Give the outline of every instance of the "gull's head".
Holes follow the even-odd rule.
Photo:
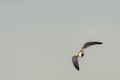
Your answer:
[[[84,55],[83,51],[80,51],[76,56],[80,58],[82,58]]]

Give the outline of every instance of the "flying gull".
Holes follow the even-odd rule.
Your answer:
[[[72,58],[72,61],[75,68],[79,71],[79,63],[78,65],[79,60],[78,59],[83,57],[84,55],[84,50],[89,47],[89,46],[102,44],[102,42],[96,42],[92,41],[94,42],[86,42],[83,46],[81,50],[76,54],[78,55],[74,55]]]

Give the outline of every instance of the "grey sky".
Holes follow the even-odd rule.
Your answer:
[[[120,40],[119,36],[120,32],[120,4],[119,6],[120,1],[116,0],[40,0],[1,0],[0,3],[0,49],[1,47],[0,54],[0,64],[1,62],[0,71],[0,79],[3,80],[73,80],[77,79],[86,80],[90,79],[91,80],[119,80],[120,78],[119,73],[120,75],[120,57],[119,59],[120,53],[119,48]],[[80,71],[78,72],[74,67],[71,60],[72,56],[76,54],[80,50],[82,46],[86,41],[99,41],[103,42],[103,45],[90,47],[85,51],[85,55],[81,61],[80,59]]]

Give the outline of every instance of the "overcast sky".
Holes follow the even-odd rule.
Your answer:
[[[0,80],[89,80],[120,80],[120,49],[119,51],[120,39],[120,1],[118,0],[0,0]],[[81,48],[83,44],[88,41],[99,41],[103,42],[103,45],[89,47],[85,52],[85,56],[79,61],[80,67],[80,71],[77,71],[74,67],[71,60],[72,56],[76,54]]]

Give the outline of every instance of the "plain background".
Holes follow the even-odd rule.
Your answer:
[[[79,80],[120,80],[120,52],[119,48],[120,40],[120,1],[118,0],[0,0],[0,80]],[[89,47],[85,52],[85,56],[79,61],[80,67],[80,71],[77,71],[74,67],[71,60],[72,56],[76,54],[81,48],[83,44],[88,41],[99,41],[103,42],[103,45]]]

